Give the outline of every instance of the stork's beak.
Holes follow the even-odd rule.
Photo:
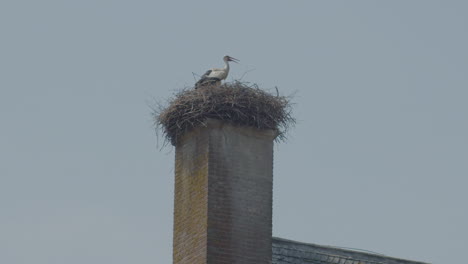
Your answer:
[[[239,60],[232,57],[228,57],[228,61],[231,61],[237,63],[239,62]]]

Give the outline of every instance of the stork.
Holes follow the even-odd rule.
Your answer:
[[[232,57],[226,55],[223,59],[225,66],[222,68],[213,68],[209,70],[204,74],[201,76],[200,80],[196,82],[195,87],[195,89],[205,86],[220,84],[223,79],[224,81],[227,77],[230,69],[229,64],[230,61],[238,63],[239,60],[236,59]]]

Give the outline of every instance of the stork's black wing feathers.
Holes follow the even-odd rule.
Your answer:
[[[214,77],[209,77],[210,73],[211,75],[212,70],[208,70],[206,73],[201,76],[200,80],[196,82],[195,87],[195,89],[200,88],[198,87],[209,85],[213,85],[221,81],[221,79]]]
[[[201,76],[201,79],[203,79],[209,76],[212,71],[213,70],[208,70],[206,73]]]
[[[199,81],[197,81],[195,85],[195,89],[199,88],[198,87],[203,85],[208,78],[209,80],[209,77],[208,77],[212,71],[213,70],[208,70],[208,71],[204,73],[201,77]]]

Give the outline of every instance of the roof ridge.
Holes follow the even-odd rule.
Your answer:
[[[309,251],[292,248],[288,248],[279,246],[272,245],[272,247],[273,247],[290,250],[293,251],[301,252],[305,253],[309,255],[322,255],[327,257],[327,262],[331,257],[333,262],[333,259],[337,258],[339,264],[339,260],[348,260],[355,261],[358,263],[380,264],[384,264],[384,262],[375,261],[371,260],[367,260],[353,257],[346,256],[342,256],[323,252],[311,252]],[[288,256],[291,257],[299,258],[304,259],[308,259],[303,257],[302,257]],[[318,260],[324,261],[326,259],[319,258]]]
[[[350,260],[355,259],[365,263],[376,264],[387,263],[387,260],[391,260],[404,263],[411,264],[429,264],[421,261],[416,261],[393,257],[382,254],[365,251],[360,251],[338,247],[326,245],[320,245],[318,244],[301,242],[277,237],[272,237],[273,241],[278,243],[271,246],[281,249],[288,250],[293,250],[297,252],[301,252],[311,254],[312,252],[306,250],[288,247],[281,247],[281,243],[299,246],[311,247],[315,248],[314,253],[319,253],[325,256],[334,256],[339,258],[343,260],[347,259]],[[339,251],[350,254],[357,255],[361,254],[365,258],[367,256],[371,258],[376,258],[376,260],[363,260],[358,257],[354,256],[349,256],[337,255],[333,252],[328,253],[327,250],[334,251]]]

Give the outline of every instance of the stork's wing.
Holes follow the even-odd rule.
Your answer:
[[[212,85],[216,83],[221,81],[221,79],[217,77],[210,77],[210,74],[214,71],[212,70],[208,70],[206,73],[201,76],[200,80],[195,83],[195,89],[196,89],[201,86],[208,85]]]
[[[208,70],[206,73],[201,76],[201,79],[203,79],[207,77],[211,74],[212,70]]]

